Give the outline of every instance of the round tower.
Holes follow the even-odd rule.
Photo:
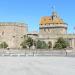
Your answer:
[[[43,34],[66,34],[67,32],[67,23],[66,23],[59,17],[55,11],[53,11],[51,16],[45,16],[41,18],[40,23],[40,33]]]

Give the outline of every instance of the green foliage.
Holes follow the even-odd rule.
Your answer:
[[[48,43],[48,47],[49,49],[52,48],[52,44],[50,40]]]
[[[19,45],[23,47],[21,48],[27,48],[26,44],[26,40],[25,40]]]
[[[46,45],[45,41],[42,41],[38,40],[37,43],[36,47],[37,45],[37,49],[44,49],[48,48],[47,43]]]
[[[33,39],[29,37],[26,37],[25,35],[24,40],[20,45],[21,46],[23,47],[21,48],[25,48],[29,47],[30,48],[33,44]]]
[[[29,37],[28,38],[26,41],[26,43],[29,48],[33,45],[33,39]]]
[[[42,42],[39,40],[38,40],[36,45],[38,50],[40,48],[41,50],[42,46]]]
[[[8,46],[9,45],[5,42],[3,42],[0,44],[0,48],[7,48]]]
[[[57,42],[55,44],[54,48],[57,49],[63,49],[68,47],[69,45],[70,44],[61,37],[59,38],[58,38]]]
[[[54,48],[57,49],[62,49],[62,45],[61,44],[56,42]]]
[[[45,41],[42,41],[42,47],[43,49],[47,49],[48,47],[48,46]]]

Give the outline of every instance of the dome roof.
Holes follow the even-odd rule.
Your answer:
[[[56,12],[54,12],[53,11],[52,16],[48,16],[42,17],[40,21],[40,25],[44,25],[55,24],[59,25],[60,24],[64,24],[65,23],[61,18],[60,20],[60,16],[59,18]]]

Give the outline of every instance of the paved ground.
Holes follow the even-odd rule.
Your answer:
[[[74,58],[70,57],[0,57],[0,75],[75,75],[75,58],[73,57]]]

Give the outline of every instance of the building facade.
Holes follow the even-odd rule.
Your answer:
[[[55,43],[59,37],[62,37],[69,42],[70,46],[70,47],[74,49],[75,47],[75,34],[68,34],[67,32],[68,24],[63,21],[63,18],[62,20],[54,10],[51,15],[52,16],[46,16],[41,18],[40,20],[39,29],[39,33],[35,32],[30,32],[29,34],[27,24],[14,22],[0,22],[0,43],[5,42],[8,44],[8,48],[20,48],[21,46],[20,45],[24,38],[22,37],[25,35],[26,35],[34,39],[35,40],[41,40],[46,42],[47,44],[50,40],[52,44],[52,49]]]
[[[5,42],[8,44],[8,48],[20,48],[20,45],[22,41],[23,35],[25,35],[27,32],[28,31],[27,24],[14,22],[0,22],[0,43]]]
[[[62,37],[68,41],[70,45],[70,47],[74,49],[75,47],[75,34],[68,34],[67,32],[68,24],[63,21],[63,19],[61,19],[55,11],[53,11],[51,16],[46,16],[41,18],[39,26],[40,31],[39,32],[39,38],[38,39],[42,40],[48,43],[50,40],[52,43],[52,48],[59,37]]]
[[[43,34],[43,33],[48,34],[46,33],[53,34],[66,34],[67,32],[67,23],[66,23],[58,16],[56,12],[52,12],[52,15],[50,16],[42,17],[40,21],[40,33]]]

